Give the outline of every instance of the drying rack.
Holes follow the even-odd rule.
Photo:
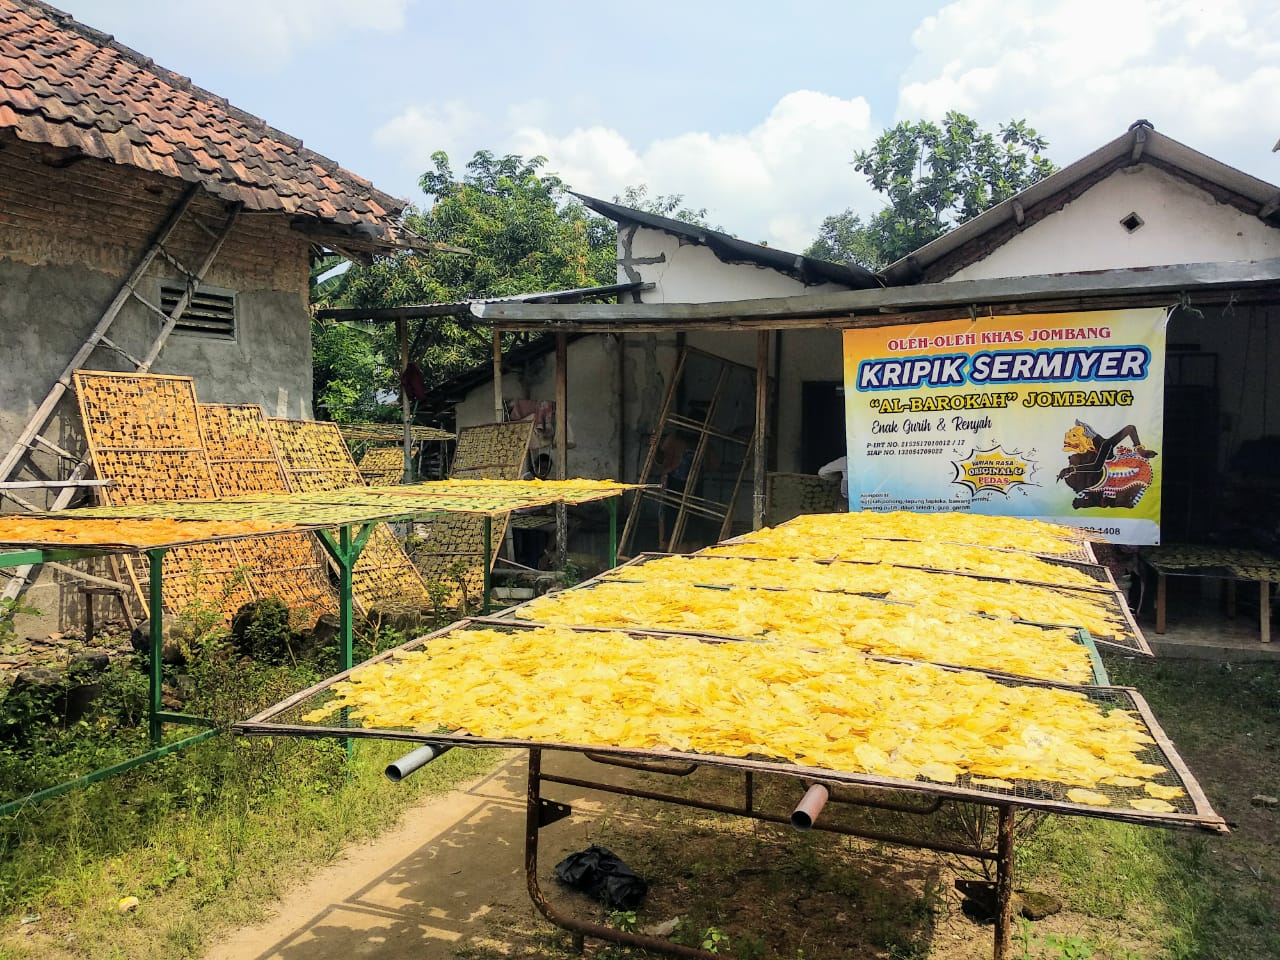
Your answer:
[[[162,654],[165,605],[163,588],[165,555],[174,550],[259,537],[314,534],[338,570],[339,670],[349,670],[353,661],[354,626],[353,571],[365,546],[381,524],[447,511],[481,515],[484,526],[486,550],[491,550],[490,519],[514,509],[557,503],[585,503],[605,499],[609,510],[609,563],[616,562],[617,500],[629,486],[605,481],[468,481],[464,480],[298,494],[269,494],[220,500],[144,503],[127,506],[64,510],[53,513],[0,516],[0,568],[22,568],[35,564],[85,559],[111,553],[144,554],[148,571],[149,651],[148,733],[151,749],[136,757],[30,794],[0,802],[0,817],[202,742],[219,732],[209,719],[162,709]],[[202,727],[202,732],[175,742],[164,743],[164,724]],[[489,583],[484,582],[486,610]]]
[[[432,746],[438,753],[451,747],[516,748],[528,751],[525,850],[526,883],[532,903],[552,922],[572,932],[576,945],[591,937],[685,957],[710,958],[719,955],[654,937],[587,922],[556,909],[542,889],[538,877],[539,831],[573,813],[569,806],[544,796],[545,785],[568,785],[660,802],[856,836],[887,843],[937,851],[996,864],[995,959],[1004,960],[1011,946],[1015,821],[1020,812],[1032,810],[1123,821],[1138,824],[1226,831],[1225,821],[1218,816],[1137,691],[1128,687],[1071,685],[965,668],[942,668],[894,658],[867,657],[878,662],[982,675],[1003,685],[1071,690],[1105,709],[1129,710],[1152,741],[1138,757],[1166,769],[1154,779],[1183,791],[1171,812],[1093,806],[1068,800],[1065,785],[1038,781],[1017,781],[1007,789],[978,784],[965,774],[951,784],[808,766],[766,757],[743,757],[669,749],[640,749],[607,743],[573,743],[502,736],[476,736],[464,730],[421,730],[364,726],[346,709],[321,710],[333,702],[335,685],[352,677],[351,669],[327,679],[233,726],[243,735],[385,739]],[[955,801],[993,808],[998,823],[994,847],[901,835],[824,822],[818,814],[826,801],[880,807],[927,817]],[[741,802],[734,804],[550,773],[541,766],[544,752],[578,752],[597,762],[673,777],[687,776],[703,766],[736,772],[741,776]],[[464,620],[383,653],[354,670],[386,662],[473,629],[538,630],[542,626],[496,617]],[[789,817],[758,807],[755,778],[764,774],[797,780],[802,799]],[[619,633],[664,638],[693,638],[705,643],[748,643],[744,640],[664,631],[561,626],[577,633]],[[1129,796],[1132,788],[1099,787],[1106,795]],[[841,792],[858,789],[858,798]]]

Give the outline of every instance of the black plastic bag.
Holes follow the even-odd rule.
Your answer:
[[[555,866],[556,879],[572,888],[583,891],[613,909],[632,909],[641,903],[648,890],[648,883],[608,849],[594,845],[586,850],[571,854]]]

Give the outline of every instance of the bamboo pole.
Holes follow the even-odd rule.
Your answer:
[[[503,401],[501,332],[495,327],[493,331],[493,378],[494,400],[494,423],[502,423],[505,419],[505,410]]]

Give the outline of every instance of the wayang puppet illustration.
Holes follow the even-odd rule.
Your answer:
[[[1150,461],[1157,453],[1143,446],[1133,425],[1127,425],[1109,437],[1104,437],[1083,421],[1077,420],[1064,436],[1063,450],[1068,454],[1068,465],[1059,472],[1056,480],[1064,482],[1077,493],[1071,505],[1076,509],[1091,507],[1131,508],[1139,502],[1153,480],[1153,471]],[[1126,438],[1133,446],[1121,444]]]

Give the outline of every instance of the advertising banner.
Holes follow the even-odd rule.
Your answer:
[[[1086,528],[1117,544],[1159,543],[1166,309],[1156,308],[1062,314],[980,318],[844,331],[845,400],[850,502],[851,510],[976,513],[1037,518]]]

